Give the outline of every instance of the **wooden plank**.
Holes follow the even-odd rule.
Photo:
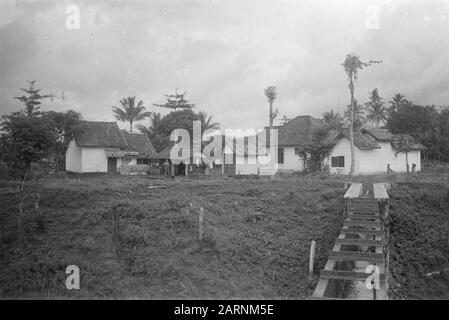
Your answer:
[[[362,210],[379,210],[378,204],[374,205],[368,205],[356,204],[352,204],[348,207],[351,209]]]
[[[355,281],[364,281],[371,275],[370,273],[360,272],[349,271],[339,270],[321,270],[320,275],[320,277],[330,279],[344,280]],[[385,274],[379,274],[379,280],[384,282],[385,278]]]
[[[367,206],[355,205],[351,205],[347,208],[353,210],[370,211],[379,211],[378,205],[374,206]]]
[[[378,208],[378,203],[363,203],[353,202],[358,199],[354,199],[350,206],[351,207],[361,208],[376,209]]]
[[[348,229],[343,229],[341,230],[341,234],[358,234],[369,235],[378,236],[382,236],[383,234],[381,230],[372,230],[353,228],[346,228]]]
[[[359,197],[362,190],[362,184],[360,183],[352,183],[350,187],[348,189],[344,196],[345,199],[351,198],[355,198]]]
[[[204,229],[203,224],[204,208],[202,207],[200,208],[199,219],[199,240],[202,241],[203,239],[203,231]]]
[[[347,260],[352,261],[365,261],[373,263],[383,263],[383,254],[381,253],[368,253],[364,252],[348,251],[331,251],[329,254],[329,259],[331,259],[339,261],[343,261]]]
[[[379,216],[374,214],[360,214],[348,213],[348,218],[352,219],[367,220],[375,220],[379,219]]]
[[[320,278],[314,291],[313,296],[316,297],[323,297],[329,283],[329,279],[322,279]],[[324,269],[327,270],[332,270],[335,268],[336,262],[335,260],[328,259]],[[333,250],[336,251],[340,250],[341,246],[340,244],[334,244]],[[339,239],[344,239],[346,235],[341,233],[338,238]],[[348,227],[343,227],[342,231],[343,230],[347,228]]]
[[[310,256],[309,259],[309,278],[313,278],[313,268],[314,264],[315,252],[316,243],[313,239],[311,242]]]
[[[373,186],[374,198],[380,200],[384,200],[389,198],[389,197],[384,184],[382,183],[374,183]]]
[[[372,198],[365,198],[360,197],[353,199],[353,203],[360,204],[376,204],[376,200]]]
[[[336,244],[345,245],[350,245],[369,246],[382,246],[384,243],[384,241],[380,240],[359,239],[358,239],[345,238],[343,239],[336,239],[335,242]]]
[[[379,215],[379,211],[378,209],[374,210],[363,209],[349,208],[347,211],[348,213],[371,214]]]
[[[345,220],[343,226],[351,227],[355,226],[359,226],[376,228],[380,228],[381,226],[381,225],[380,221],[376,221],[358,220]]]
[[[350,208],[360,210],[378,210],[378,206],[377,202],[375,205],[368,204],[370,205],[360,204],[356,204],[352,203],[349,207]]]

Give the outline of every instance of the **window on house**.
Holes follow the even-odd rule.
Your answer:
[[[278,148],[278,164],[284,164],[284,149],[282,148]]]
[[[331,157],[331,166],[334,167],[339,167],[341,168],[345,166],[344,161],[344,156],[337,156],[335,157]]]

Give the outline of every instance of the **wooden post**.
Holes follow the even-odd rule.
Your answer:
[[[117,211],[117,205],[112,206],[112,220],[113,224],[112,239],[112,244],[118,254],[120,253],[120,236],[119,219],[119,215]]]
[[[40,196],[38,192],[35,197],[35,203],[34,201],[36,219],[37,223],[38,231],[41,233],[45,233],[45,228],[42,213],[39,207]]]
[[[189,164],[186,164],[185,167],[185,177],[188,177],[189,173]]]
[[[310,279],[313,278],[314,261],[315,253],[316,242],[313,239],[311,242],[310,256],[309,261],[309,277]]]
[[[203,207],[200,208],[199,219],[199,240],[202,241],[203,239],[203,219],[204,211]]]

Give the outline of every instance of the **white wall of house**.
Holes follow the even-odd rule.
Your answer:
[[[69,143],[69,144],[66,151],[66,156],[65,169],[66,171],[75,172],[82,172],[81,163],[82,153],[82,149],[76,145],[75,141],[73,138]]]
[[[277,170],[277,165],[270,162],[269,156],[265,155],[261,156],[251,155],[244,157],[241,155],[236,155],[236,174],[240,174],[244,175],[248,174],[273,175]]]
[[[419,150],[415,150],[408,153],[408,162],[410,166],[410,170],[412,170],[412,166],[414,162],[416,165],[416,171],[419,172],[421,171],[421,151]],[[405,159],[405,154],[404,157]],[[405,164],[405,161],[404,162]]]
[[[295,153],[295,147],[282,147],[284,151],[284,163],[278,165],[278,170],[281,171],[302,171],[304,168],[302,159],[296,154]]]
[[[108,172],[108,161],[105,148],[83,147],[78,147],[73,139],[69,144],[66,153],[66,171],[82,173],[93,172]],[[126,156],[129,161],[125,162],[130,165],[137,165],[137,156]],[[123,163],[123,158],[119,157],[117,160],[117,171]]]
[[[346,175],[350,173],[351,161],[350,141],[346,138],[342,138],[337,142],[332,151],[329,157],[324,162],[324,164],[329,166],[330,170],[330,173],[335,174],[342,174]],[[331,157],[337,157],[342,155],[344,158],[344,167],[331,167]],[[355,157],[356,161],[355,166],[355,172],[358,172],[358,165],[357,158],[359,149],[355,147]]]
[[[387,173],[387,166],[389,163],[391,169],[396,172],[406,172],[406,158],[405,154],[401,153],[396,154],[396,149],[395,151],[389,142],[377,142],[381,147],[380,149],[362,150],[356,147],[355,150],[355,173],[356,175]],[[333,149],[331,155],[325,162],[330,168],[330,172],[334,174],[349,174],[351,162],[350,143],[348,138],[342,138],[337,143]],[[420,150],[416,150],[408,153],[408,161],[411,169],[414,162],[416,165],[416,171],[421,171]],[[331,158],[336,156],[345,156],[344,167],[331,167]]]
[[[105,148],[86,147],[82,149],[82,172],[107,172],[108,166],[107,167],[108,162],[106,154]]]

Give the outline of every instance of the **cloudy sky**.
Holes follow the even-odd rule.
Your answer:
[[[188,98],[214,117],[224,128],[237,127],[261,128],[268,123],[267,102],[262,89],[269,85],[277,86],[279,94],[275,104],[282,116],[292,117],[307,114],[318,117],[332,108],[342,110],[349,100],[346,76],[341,66],[346,54],[355,52],[364,60],[383,60],[382,64],[372,66],[361,71],[355,94],[360,102],[367,101],[369,89],[377,88],[387,102],[395,92],[400,92],[415,103],[440,105],[449,104],[449,1],[416,1],[412,0],[366,1],[354,0],[298,1],[190,1],[135,0],[123,1],[16,1],[0,0],[0,113],[4,114],[22,108],[13,97],[20,93],[19,88],[26,86],[26,80],[37,80],[37,86],[45,92],[59,95],[64,90],[65,101],[58,99],[43,106],[43,110],[76,109],[88,120],[113,121],[111,108],[123,97],[135,95],[147,105],[150,111],[165,111],[150,104],[164,102],[163,95],[176,89],[188,91]],[[80,29],[68,29],[66,9],[70,5],[78,6],[80,14]]]

